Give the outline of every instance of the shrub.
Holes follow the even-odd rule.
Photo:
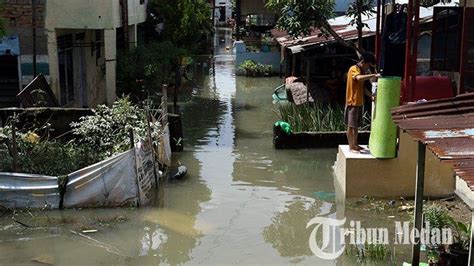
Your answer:
[[[252,60],[246,60],[239,66],[238,73],[239,75],[243,75],[256,77],[267,76],[271,74],[272,72],[272,66],[270,65],[266,65],[259,63],[256,62]]]
[[[129,51],[122,52],[118,55],[117,62],[117,89],[119,95],[130,95],[137,99],[142,100],[161,91],[161,85],[167,83],[174,83],[175,79],[175,72],[180,58],[185,55],[185,51],[176,47],[170,42],[154,42],[143,46],[139,46]]]
[[[301,105],[297,105],[290,103],[279,105],[277,112],[279,119],[290,124],[294,132],[319,132],[342,131],[346,130],[346,127],[344,123],[344,111],[342,107],[338,105],[325,105],[318,103],[315,104],[311,103],[306,103]],[[367,129],[370,124],[370,119],[367,111],[364,115],[363,129]]]
[[[95,110],[93,115],[82,117],[79,122],[71,123],[75,140],[64,142],[58,139],[49,139],[46,133],[44,138],[39,136],[40,128],[30,129],[18,129],[16,135],[18,150],[18,158],[19,172],[57,176],[65,175],[100,161],[109,157],[128,150],[131,145],[128,130],[133,129],[136,141],[148,137],[146,113],[130,102],[128,97],[117,101],[112,107],[100,106]],[[13,171],[11,150],[12,136],[12,127],[9,125],[0,129],[0,171]],[[151,123],[153,138],[160,134],[160,123]]]

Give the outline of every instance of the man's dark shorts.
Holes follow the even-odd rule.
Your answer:
[[[361,126],[362,118],[363,114],[362,113],[362,106],[346,106],[345,108],[345,112],[344,117],[346,126],[353,128],[357,128]]]

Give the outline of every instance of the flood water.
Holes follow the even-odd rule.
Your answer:
[[[306,229],[307,222],[317,215],[335,216],[342,207],[335,204],[333,196],[334,190],[332,166],[335,160],[337,149],[276,151],[272,145],[272,125],[277,119],[272,102],[271,93],[281,81],[277,78],[248,78],[235,76],[234,57],[225,47],[231,46],[228,33],[221,31],[217,42],[215,73],[203,77],[189,96],[189,100],[182,104],[185,152],[175,155],[174,162],[188,167],[188,177],[184,180],[167,183],[152,208],[136,209],[73,210],[49,212],[24,212],[16,214],[0,214],[0,265],[47,263],[58,265],[153,265],[162,264],[217,265],[294,264],[299,263],[307,265],[359,265],[353,257],[344,256],[337,261],[325,261],[312,254],[307,243],[312,229]],[[385,213],[349,208],[343,211],[349,219],[355,219],[378,225],[392,223]],[[89,234],[81,234],[85,230],[99,230]]]

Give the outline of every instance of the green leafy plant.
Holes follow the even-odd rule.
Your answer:
[[[361,51],[359,47],[355,46],[352,42],[344,40],[331,26],[327,21],[333,17],[334,1],[320,0],[267,0],[267,6],[280,14],[280,16],[277,22],[277,27],[288,32],[293,38],[298,38],[310,35],[314,29],[319,29],[324,35],[333,37],[339,43],[360,53]]]
[[[176,47],[172,42],[153,42],[143,46],[139,46],[129,51],[123,51],[118,55],[117,70],[117,89],[119,95],[130,95],[142,100],[161,91],[161,85],[174,82],[175,78],[175,71],[178,65],[180,58],[186,55],[186,51]]]
[[[36,133],[31,131],[23,132],[20,131],[16,133],[16,138],[18,157],[19,172],[36,174],[51,175],[55,176],[67,174],[73,171],[94,163],[97,161],[96,154],[94,149],[85,145],[78,144],[73,141],[69,141],[64,143],[57,140],[41,139]],[[0,171],[11,172],[15,170],[12,165],[13,161],[12,146],[12,127],[10,125],[0,128]]]
[[[272,66],[270,65],[266,65],[259,63],[256,62],[252,60],[245,60],[239,67],[238,71],[240,75],[252,76],[256,77],[263,76],[267,76],[271,74],[272,72]]]
[[[106,157],[128,150],[131,144],[130,142],[129,131],[132,129],[137,140],[147,137],[147,129],[146,125],[147,121],[145,112],[132,104],[128,98],[123,98],[114,103],[111,108],[105,105],[98,106],[94,111],[94,115],[82,117],[79,122],[72,123],[73,133],[77,138],[79,142],[91,147],[95,147],[96,153],[103,155],[100,157]],[[153,133],[158,134],[160,127],[159,122],[151,125]]]
[[[294,132],[320,132],[343,131],[347,129],[344,123],[344,111],[342,107],[338,105],[324,105],[319,103],[315,104],[310,104],[306,103],[301,105],[297,105],[288,103],[288,104],[279,105],[277,111],[280,120],[284,121],[290,124]],[[367,129],[370,125],[370,118],[367,112],[364,115],[364,121],[362,129]]]
[[[363,22],[362,17],[363,16],[369,17],[377,13],[374,9],[375,5],[374,0],[356,0],[350,4],[346,13],[346,15],[352,18],[350,24],[351,25],[356,25],[358,33],[358,49],[362,49],[363,28],[366,27],[368,28],[368,24]]]
[[[449,217],[449,223],[451,227],[454,231],[453,240],[453,244],[450,246],[457,248],[461,250],[469,250],[470,241],[471,229],[471,225],[467,225],[461,222],[457,221],[456,221],[451,217]]]
[[[15,134],[18,154],[18,172],[58,176],[66,175],[72,172],[93,164],[114,155],[128,150],[131,145],[128,131],[133,130],[136,141],[146,138],[148,134],[147,121],[145,112],[130,102],[128,97],[117,101],[112,107],[100,106],[95,110],[93,115],[82,117],[79,122],[72,123],[73,133],[76,139],[64,142],[60,139],[50,139],[48,134],[43,134],[44,128],[17,129]],[[0,129],[0,171],[13,171],[13,138],[12,123]],[[159,123],[150,123],[152,137],[157,138],[161,133],[161,127]],[[17,121],[14,117],[10,122]]]
[[[429,222],[431,228],[436,228],[441,230],[441,229],[449,227],[451,225],[451,221],[452,219],[447,211],[438,206],[433,204],[427,207],[426,208],[424,212],[424,217],[425,223]]]
[[[346,248],[346,255],[352,256],[356,257],[359,263],[373,262],[382,261],[386,261],[389,257],[392,259],[390,250],[387,245],[376,243],[366,243],[363,245],[352,245]]]
[[[176,47],[185,49],[191,53],[198,53],[199,48],[206,44],[205,40],[207,35],[212,32],[211,8],[206,0],[150,0],[148,8],[148,17],[145,25],[147,30],[145,32],[148,37],[149,41],[169,41]],[[155,29],[159,23],[163,26],[162,31],[158,33]]]
[[[425,227],[428,222],[430,229],[437,229],[441,230],[445,228],[450,228],[452,218],[450,217],[448,212],[440,207],[434,204],[433,204],[426,207],[423,214],[424,216]],[[427,248],[427,256],[429,261],[433,263],[437,263],[446,253],[446,248],[442,245],[428,245]]]

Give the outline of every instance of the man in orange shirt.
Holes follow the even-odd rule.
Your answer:
[[[362,121],[364,100],[364,93],[368,96],[373,99],[372,93],[364,87],[364,81],[379,77],[379,74],[366,74],[370,68],[374,66],[376,62],[374,53],[368,52],[363,52],[360,57],[360,61],[349,69],[347,76],[345,116],[345,123],[347,127],[347,135],[350,151],[356,153],[360,153],[360,151],[364,149],[358,145],[358,129]]]

